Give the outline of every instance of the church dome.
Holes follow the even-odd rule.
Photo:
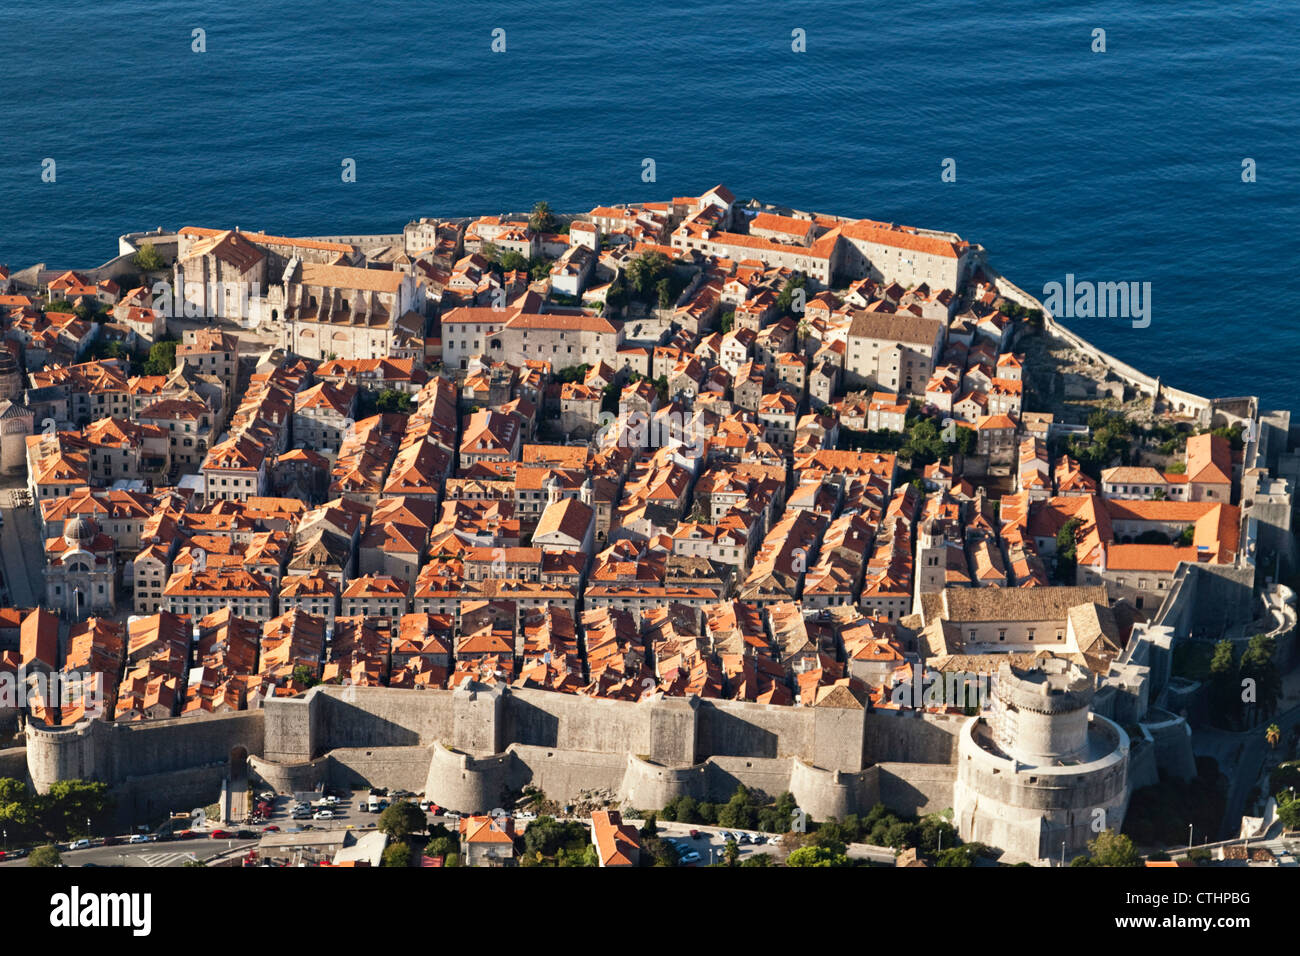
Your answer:
[[[96,537],[97,529],[93,521],[83,516],[77,516],[66,524],[64,534],[65,541],[70,545],[86,547]]]

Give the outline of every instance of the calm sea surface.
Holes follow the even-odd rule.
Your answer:
[[[567,212],[605,203],[694,194],[722,181],[740,197],[951,230],[986,246],[995,265],[1031,293],[1064,278],[1152,283],[1151,326],[1141,330],[1117,318],[1066,321],[1103,348],[1178,386],[1207,395],[1257,393],[1270,405],[1300,409],[1294,386],[1300,341],[1295,294],[1300,173],[1300,5],[1293,2],[1097,2],[1072,5],[1020,2],[613,4],[564,0],[529,3],[151,2],[0,4],[0,263],[92,266],[116,255],[116,235],[136,229],[195,224],[306,234],[396,231],[415,216],[484,214],[527,207],[540,198]],[[940,182],[943,159],[956,160],[957,182]],[[343,159],[356,160],[357,182],[341,182]],[[1257,164],[1257,182],[1242,183],[1244,158]],[[56,182],[41,182],[45,158],[56,160]],[[1106,53],[1090,50],[1096,28],[1106,30]],[[194,29],[205,30],[206,53],[192,52]],[[489,48],[496,28],[505,30],[505,53]],[[795,29],[806,34],[806,53],[791,52]],[[657,182],[640,178],[646,158],[655,161]]]

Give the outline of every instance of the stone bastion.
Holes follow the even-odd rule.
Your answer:
[[[530,689],[472,686],[451,691],[319,686],[301,697],[268,699],[257,710],[118,724],[92,719],[67,727],[28,726],[26,759],[30,782],[42,793],[60,778],[99,779],[109,784],[126,819],[214,800],[222,780],[248,767],[254,778],[285,792],[322,785],[380,785],[421,791],[444,806],[465,812],[489,811],[531,784],[558,801],[571,801],[583,791],[601,790],[628,806],[654,810],[680,794],[713,801],[726,800],[740,783],[775,796],[788,789],[814,820],[866,811],[878,801],[904,812],[929,812],[952,807],[958,735],[967,717],[825,707],[789,707],[708,699],[655,697],[639,702],[612,701]]]

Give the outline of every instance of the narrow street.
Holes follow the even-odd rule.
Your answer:
[[[0,512],[3,516],[3,528],[0,532],[0,555],[3,559],[4,576],[12,606],[23,608],[35,607],[43,596],[43,548],[34,510],[30,507],[15,507],[14,493],[20,488],[9,487],[0,489]]]

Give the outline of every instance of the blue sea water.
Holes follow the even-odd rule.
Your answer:
[[[994,265],[1031,293],[1063,278],[1152,282],[1152,322],[1145,330],[1112,318],[1066,322],[1101,347],[1179,387],[1208,395],[1258,393],[1268,405],[1300,409],[1293,386],[1300,345],[1292,287],[1298,261],[1300,6],[1290,0],[1099,0],[1062,7],[1048,2],[724,2],[708,4],[575,2],[183,2],[179,0],[0,3],[0,263],[94,266],[116,254],[116,235],[136,229],[197,224],[304,234],[396,231],[414,216],[494,213],[546,200],[561,210],[700,192],[721,181],[742,197],[951,230],[985,246]],[[56,160],[57,182],[41,182],[41,161]],[[941,162],[956,160],[957,182],[941,182]],[[1257,182],[1242,183],[1242,159],[1257,163]],[[340,178],[342,159],[356,160],[356,183]],[[1095,28],[1106,30],[1106,53],[1090,50]],[[806,32],[806,53],[790,49],[795,28]],[[505,53],[490,50],[495,28],[505,29]],[[205,30],[206,53],[192,52],[194,29]],[[656,163],[657,182],[641,181],[645,158]]]

